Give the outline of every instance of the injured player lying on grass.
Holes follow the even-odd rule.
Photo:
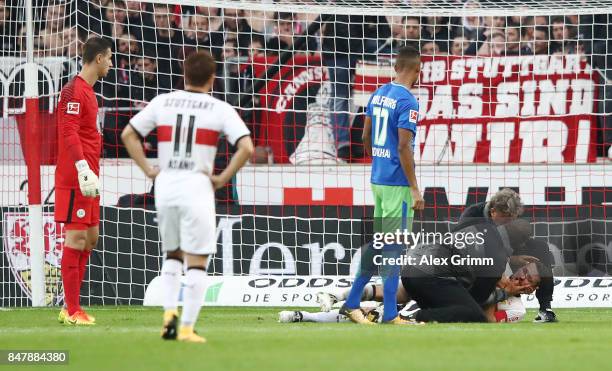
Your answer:
[[[349,293],[349,288],[339,293],[332,293],[322,292],[317,294],[317,301],[320,306],[320,311],[315,312],[305,311],[279,311],[279,322],[284,323],[309,322],[325,323],[342,322],[351,322],[347,317],[339,313],[339,307]],[[526,313],[526,309],[520,296],[510,296],[501,302],[493,303],[496,294],[492,292],[490,300],[482,305],[489,322],[504,322],[513,323],[522,321]],[[540,277],[536,263],[530,263],[519,269],[508,278],[502,278],[498,284],[499,289],[507,288],[511,283],[515,286],[522,286],[529,285],[531,293],[536,290],[540,282]],[[380,322],[383,311],[382,305],[377,303],[382,302],[382,285],[372,284],[367,285],[362,296],[364,303],[360,308],[371,322]],[[407,319],[412,317],[412,313],[419,308],[417,303],[409,298],[401,282],[397,294],[399,316]]]

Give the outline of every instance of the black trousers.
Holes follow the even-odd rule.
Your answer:
[[[473,298],[468,291],[457,281],[449,279],[433,277],[418,277],[414,278],[406,277],[402,277],[402,283],[409,296],[418,303],[421,309],[416,316],[416,321],[431,322],[487,322],[487,318],[481,307]]]

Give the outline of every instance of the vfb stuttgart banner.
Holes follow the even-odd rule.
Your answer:
[[[322,84],[329,79],[328,73],[319,56],[295,55],[289,60],[285,62],[270,76],[266,77],[266,83],[255,94],[255,99],[259,108],[265,112],[258,116],[258,128],[253,132],[253,137],[257,145],[271,146],[275,163],[288,163],[291,154],[295,151],[297,143],[303,138],[308,120],[307,112],[321,110],[310,105],[317,103],[323,93]],[[243,72],[244,80],[254,76],[260,79],[270,73],[270,67],[277,63],[276,57],[257,57],[243,66]]]
[[[31,272],[29,238],[30,234],[29,218],[27,213],[15,212],[5,212],[3,216],[4,246],[3,251],[15,281],[26,295],[32,300],[31,283]],[[61,248],[65,235],[63,224],[54,222],[53,213],[43,213],[43,225],[45,257],[44,268],[46,293],[45,294],[45,305],[56,305],[63,302],[63,287],[61,281],[61,271],[60,267],[62,252]]]
[[[416,140],[419,145],[415,155],[416,161],[435,163],[580,163],[595,161],[597,93],[598,78],[585,59],[578,55],[483,57],[423,56],[420,80],[412,90],[419,100],[419,127]],[[356,106],[365,107],[372,93],[380,86],[391,81],[394,77],[392,62],[362,62],[357,65],[353,96]]]

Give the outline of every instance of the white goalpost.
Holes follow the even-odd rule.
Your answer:
[[[43,224],[40,185],[40,170],[39,159],[35,150],[28,152],[30,157],[28,167],[28,180],[30,184],[28,198],[28,214],[29,218],[31,279],[32,306],[37,307],[45,305],[44,247],[43,240]],[[26,47],[27,51],[24,82],[25,82],[24,94],[26,107],[26,121],[31,123],[28,128],[30,142],[28,148],[36,148],[40,140],[39,132],[35,126],[37,122],[38,104],[38,83],[37,68],[34,61],[34,29],[32,0],[26,0]]]

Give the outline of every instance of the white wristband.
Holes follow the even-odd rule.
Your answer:
[[[80,160],[75,163],[76,168],[79,173],[90,168],[86,160],[82,159],[84,160]]]

